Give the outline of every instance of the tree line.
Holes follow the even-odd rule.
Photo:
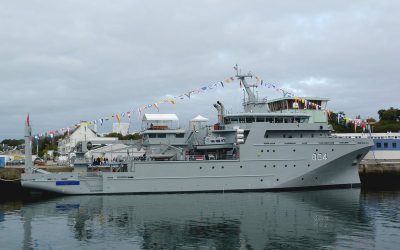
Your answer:
[[[392,107],[388,109],[382,109],[378,111],[379,121],[377,121],[373,118],[367,118],[367,122],[371,127],[371,132],[376,133],[396,132],[400,132],[400,109],[394,108]],[[345,115],[345,112],[333,113],[328,117],[328,121],[332,126],[335,133],[354,133],[354,124],[346,124],[345,119],[338,120],[338,114],[344,115]],[[363,132],[363,128],[357,127],[355,132],[359,133]],[[360,115],[355,118],[360,119]]]

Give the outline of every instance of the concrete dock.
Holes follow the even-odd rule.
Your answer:
[[[400,188],[400,160],[396,160],[384,161],[386,160],[378,161],[373,160],[369,161],[363,161],[359,166],[359,174],[361,181],[362,186],[366,188],[375,188],[379,189],[390,188]]]
[[[26,198],[30,198],[30,191],[22,188],[20,181],[21,175],[24,171],[24,165],[18,166],[8,166],[5,168],[0,168],[0,200],[8,200]],[[39,168],[45,170],[49,172],[72,172],[72,167],[59,166],[51,164],[43,166],[36,166]]]

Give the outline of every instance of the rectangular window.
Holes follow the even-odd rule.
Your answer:
[[[178,133],[180,134],[176,134],[176,138],[184,138],[184,134],[182,133]]]
[[[265,118],[263,117],[257,117],[256,120],[256,122],[264,122],[265,120]]]
[[[397,143],[395,142],[392,143],[392,148],[397,148]]]
[[[283,118],[279,117],[275,118],[275,123],[283,123]]]
[[[266,122],[273,123],[274,121],[275,120],[271,117],[267,117],[266,120]]]
[[[388,143],[386,142],[384,142],[384,148],[388,148]]]
[[[156,138],[156,134],[149,134],[149,138]]]
[[[252,117],[247,117],[246,119],[246,123],[253,123],[254,122],[254,118]]]
[[[381,143],[379,142],[377,142],[376,145],[377,148],[381,148]]]
[[[157,134],[157,138],[166,138],[166,134]]]

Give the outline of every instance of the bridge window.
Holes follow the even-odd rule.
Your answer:
[[[384,142],[384,148],[388,148],[388,143],[386,142]]]
[[[397,143],[393,142],[392,145],[393,148],[397,148]]]
[[[376,145],[377,148],[381,148],[381,143],[379,142],[377,142]]]
[[[178,133],[180,134],[176,134],[176,138],[184,138],[184,133]]]
[[[266,117],[266,122],[273,123],[274,123],[274,119],[271,117]]]
[[[279,117],[275,118],[275,123],[283,123],[283,118]]]
[[[156,138],[156,134],[149,134],[149,138]]]
[[[257,117],[256,120],[256,122],[265,122],[265,118],[263,117]]]
[[[166,138],[166,134],[157,134],[157,138]]]
[[[289,117],[285,118],[284,119],[284,123],[293,123],[293,119]]]
[[[246,123],[253,123],[255,119],[253,118],[255,117],[247,117],[246,119]]]

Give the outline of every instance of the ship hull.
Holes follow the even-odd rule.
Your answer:
[[[253,157],[245,158],[240,160],[192,161],[136,162],[132,162],[128,172],[69,173],[43,174],[23,174],[21,182],[22,186],[26,188],[71,195],[89,194],[156,193],[201,192],[255,191],[310,188],[349,187],[360,184],[358,172],[358,164],[372,146],[368,140],[356,143],[336,144],[324,144],[316,145],[312,143],[306,145],[299,143],[295,145],[280,145],[275,155],[255,153]],[[263,152],[269,151],[270,145],[253,145],[253,150]]]

